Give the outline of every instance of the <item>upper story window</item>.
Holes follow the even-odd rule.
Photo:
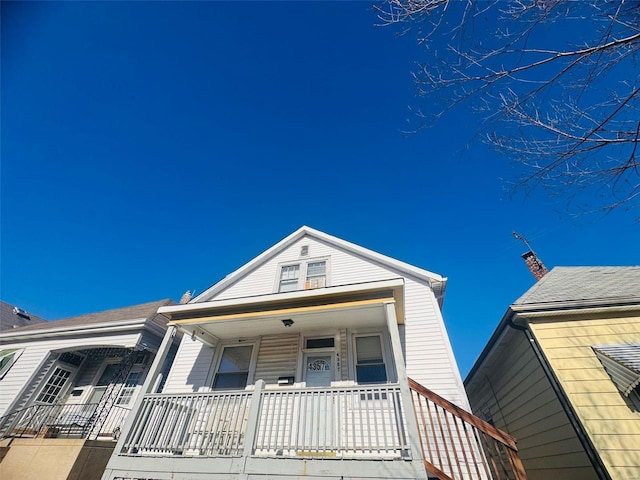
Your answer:
[[[281,267],[279,286],[278,292],[286,292],[298,290],[299,281],[300,265],[296,264],[297,265],[290,265]]]
[[[305,289],[312,289],[325,287],[328,283],[327,280],[328,262],[325,258],[321,260],[313,260],[280,266],[277,292],[287,292]]]

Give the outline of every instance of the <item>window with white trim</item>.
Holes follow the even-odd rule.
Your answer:
[[[381,335],[376,334],[374,335],[364,335],[355,337],[354,341],[355,347],[355,361],[356,379],[359,384],[387,383],[387,374]]]
[[[300,265],[296,264],[294,265],[289,265],[281,267],[278,292],[288,292],[298,290]]]
[[[142,380],[143,372],[141,371],[133,371],[129,373],[116,402],[117,405],[127,405],[130,403],[136,389],[140,385]]]
[[[305,289],[310,289],[321,288],[326,286],[326,261],[322,260],[324,261],[310,262],[307,265],[305,287]]]
[[[10,369],[17,360],[24,350],[25,349],[7,349],[3,350],[0,350],[0,379],[2,379]]]
[[[57,366],[54,371],[41,391],[35,401],[50,404],[54,404],[63,391],[72,373],[71,371]]]
[[[253,352],[253,345],[246,345],[238,346],[234,345],[232,346],[224,346],[222,353],[214,379],[213,386],[213,390],[228,389],[244,389],[247,385],[249,381],[249,376]]]
[[[328,286],[328,263],[327,259],[317,259],[308,261],[291,264],[283,265],[279,268],[277,291],[281,293],[299,290],[321,288]]]

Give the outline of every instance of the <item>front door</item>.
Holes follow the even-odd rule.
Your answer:
[[[333,355],[329,354],[307,354],[305,357],[305,379],[307,387],[326,387],[330,386],[333,379]]]

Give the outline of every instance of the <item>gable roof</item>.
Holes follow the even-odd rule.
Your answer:
[[[444,294],[447,278],[437,274],[411,265],[330,235],[307,226],[302,226],[297,230],[215,284],[193,299],[188,303],[196,303],[206,301],[252,271],[265,262],[305,236],[311,237],[360,257],[385,266],[430,283],[437,298],[441,298]]]
[[[512,305],[519,307],[538,305],[547,305],[552,306],[559,303],[570,303],[601,304],[605,305],[631,301],[640,301],[640,266],[631,266],[629,267],[555,267],[540,280]]]
[[[46,320],[23,310],[15,306],[0,300],[0,331],[9,330],[20,327],[46,322]]]
[[[82,327],[107,323],[115,323],[120,321],[142,319],[151,319],[160,325],[166,324],[167,319],[161,316],[160,319],[155,319],[157,311],[159,307],[175,303],[170,299],[161,300],[127,307],[108,310],[100,312],[71,317],[59,320],[12,329],[10,333],[44,332],[61,328]]]

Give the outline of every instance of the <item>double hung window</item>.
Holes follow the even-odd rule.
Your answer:
[[[377,335],[361,336],[355,337],[356,379],[359,384],[382,383],[387,383],[387,377],[386,366],[385,364],[381,336]]]
[[[321,288],[327,286],[327,260],[315,260],[313,261],[303,262],[281,266],[278,279],[278,292],[282,293],[305,289],[310,289]]]
[[[244,389],[248,383],[253,350],[253,345],[245,345],[241,346],[224,346],[223,350],[213,384],[213,390],[224,389]]]
[[[289,265],[281,267],[279,286],[278,292],[288,292],[298,290],[300,271],[300,267],[299,263],[294,265]]]

